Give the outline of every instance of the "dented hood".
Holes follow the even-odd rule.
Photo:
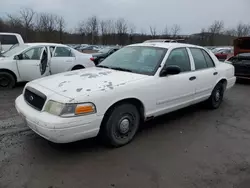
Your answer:
[[[103,68],[93,67],[91,68],[83,69],[54,75],[46,77],[33,81],[34,84],[37,84],[50,90],[56,93],[73,99],[81,95],[87,94],[88,95],[94,92],[102,91],[106,90],[107,91],[111,91],[115,89],[119,86],[125,85],[129,87],[129,83],[138,80],[143,79],[149,77],[146,75],[138,74],[121,71],[114,70]]]

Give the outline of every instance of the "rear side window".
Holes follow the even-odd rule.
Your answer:
[[[0,35],[0,40],[2,45],[13,45],[18,43],[17,37],[14,35]]]
[[[211,55],[207,55],[209,54],[205,51],[203,49],[202,52],[205,58],[206,64],[207,62],[207,67],[210,67],[208,68],[213,67],[214,67],[214,63],[210,56]]]
[[[56,47],[55,54],[54,52],[54,57],[72,57],[73,55],[70,49],[65,47]]]
[[[198,70],[207,68],[207,64],[204,56],[203,53],[200,49],[196,48],[190,48],[190,50],[192,54],[194,61],[195,65],[195,69]]]

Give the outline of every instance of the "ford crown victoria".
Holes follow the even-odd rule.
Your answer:
[[[17,98],[15,104],[18,111],[32,130],[41,136],[55,143],[66,143],[93,137],[100,135],[108,143],[116,147],[122,146],[130,142],[135,136],[139,126],[143,122],[166,113],[192,105],[206,100],[207,105],[214,109],[218,108],[222,102],[225,91],[235,85],[234,67],[229,64],[219,62],[212,52],[202,47],[187,44],[175,43],[142,43],[126,46],[104,60],[96,67],[58,74],[46,77],[29,82],[25,87],[22,94]]]

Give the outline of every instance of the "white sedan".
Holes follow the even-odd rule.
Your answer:
[[[12,49],[1,54],[0,61],[0,88],[10,88],[14,87],[17,82],[30,81],[53,74],[79,69],[96,66],[90,59],[92,56],[89,54],[85,54],[78,51],[68,46],[62,44],[46,43],[28,43],[17,46]]]
[[[107,58],[96,67],[83,70],[78,70],[71,73],[64,73],[45,78],[39,79],[28,83],[24,89],[23,94],[18,97],[15,102],[16,108],[31,129],[43,137],[55,143],[66,143],[93,137],[100,135],[113,146],[118,147],[129,143],[134,137],[138,129],[140,123],[169,112],[201,102],[206,101],[207,105],[214,109],[219,107],[223,99],[224,92],[235,84],[234,67],[229,64],[219,62],[212,52],[204,48],[192,45],[177,43],[144,43],[127,46],[116,52]]]

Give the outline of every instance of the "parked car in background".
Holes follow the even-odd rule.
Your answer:
[[[246,79],[250,79],[250,51],[249,53],[245,53],[239,54],[235,56],[233,56],[226,60],[227,63],[231,63],[235,68],[235,76],[238,78]]]
[[[146,121],[169,112],[174,111],[199,102],[206,101],[207,105],[214,109],[218,108],[222,102],[225,91],[235,85],[234,68],[232,65],[225,63],[220,63],[211,51],[199,46],[177,43],[142,43],[127,46],[122,48],[104,60],[96,67],[75,71],[71,74],[67,73],[63,73],[29,82],[25,87],[23,93],[16,99],[15,104],[17,110],[21,115],[29,127],[44,138],[56,143],[66,143],[97,136],[98,134],[108,143],[115,147],[122,146],[129,143],[135,136],[141,122]]]
[[[228,58],[228,57],[233,55],[234,54],[233,49],[234,48],[224,48],[226,49],[221,49],[216,51],[215,53],[214,51],[215,56],[219,59],[217,60],[224,61]]]
[[[78,47],[78,51],[85,53],[89,53],[88,54],[97,52],[101,49],[96,45],[89,45],[87,46],[83,46],[79,48]]]
[[[182,42],[182,43],[186,40],[182,39],[152,39],[144,41],[144,43],[148,43],[163,42]]]
[[[12,49],[1,54],[0,61],[0,88],[13,88],[17,82],[29,81],[50,75],[68,71],[73,70],[96,66],[90,59],[92,56],[88,54],[84,54],[73,49],[65,45],[60,44],[46,43],[28,43],[21,45],[17,46]]]
[[[109,48],[104,48],[100,50],[96,53],[93,53],[91,58],[90,58],[96,65],[103,61],[106,58],[110,55],[114,53],[115,52],[121,48],[119,47],[107,47]]]
[[[242,53],[250,53],[250,37],[238,37],[240,38],[236,38],[234,41],[234,54],[235,56]]]
[[[24,44],[24,43],[23,39],[21,35],[16,33],[6,33],[0,32],[0,54],[5,52],[5,51],[9,50],[15,46],[18,45]]]

